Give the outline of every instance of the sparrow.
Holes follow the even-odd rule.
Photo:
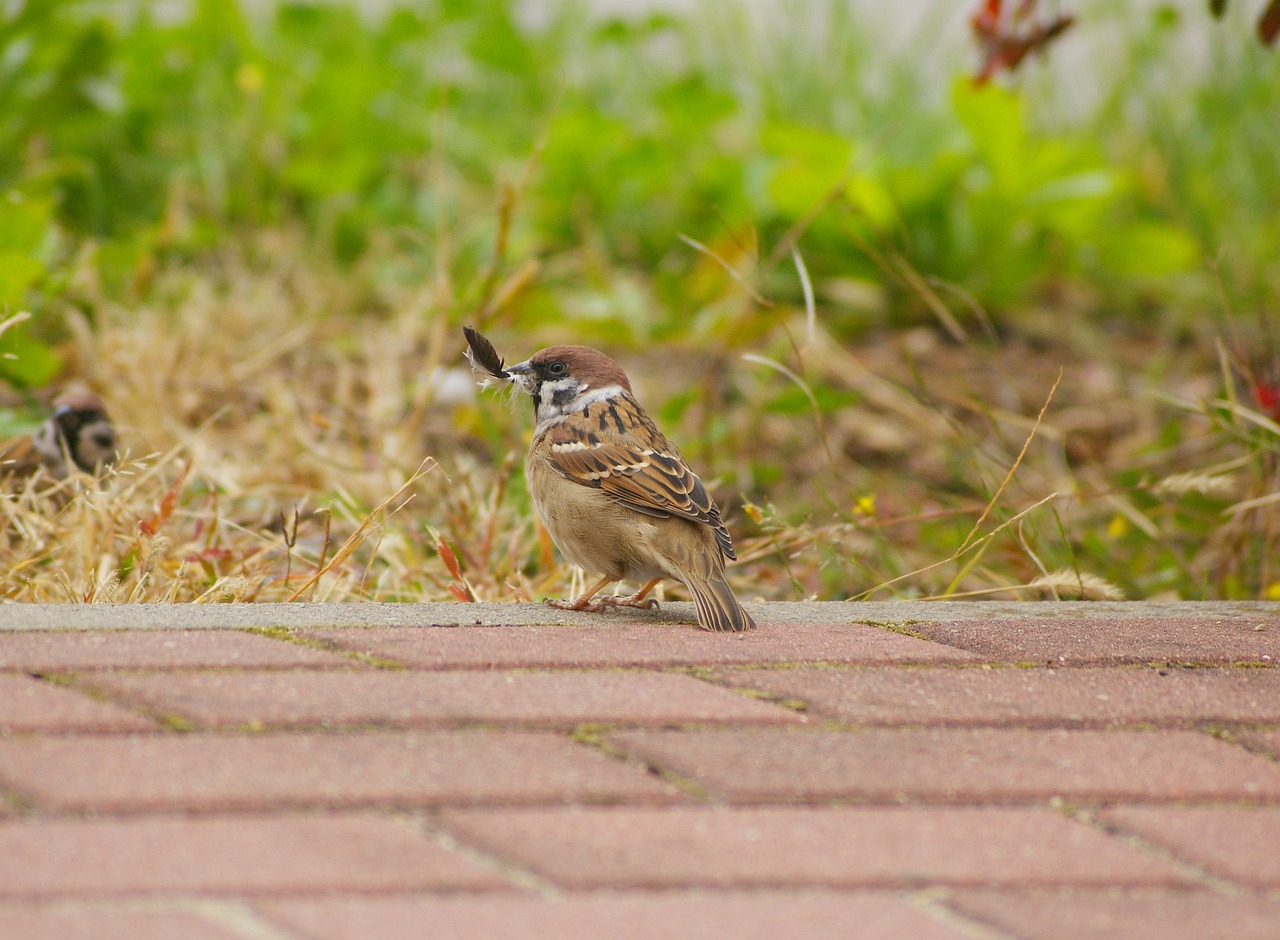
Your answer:
[[[724,579],[725,562],[737,557],[715,500],[636,399],[626,373],[606,354],[586,346],[558,345],[541,350],[527,360],[505,368],[499,362],[488,370],[531,395],[536,425],[525,469],[534,506],[555,544],[570,562],[599,577],[577,600],[547,600],[556,609],[598,611],[611,607],[652,608],[658,603],[647,595],[663,578],[682,582],[693,596],[700,625],[709,631],[741,631],[756,627]],[[594,598],[605,585],[622,580],[644,585],[631,596]]]
[[[0,477],[31,478],[41,470],[55,481],[65,479],[73,468],[94,475],[114,463],[117,445],[116,435],[101,399],[81,386],[75,386],[65,391],[53,401],[53,414],[31,434],[13,439],[0,446]]]

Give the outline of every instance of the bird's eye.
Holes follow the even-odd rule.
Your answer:
[[[551,375],[557,377],[565,375],[567,372],[567,365],[562,361],[557,360],[550,363],[548,367],[548,370]]]

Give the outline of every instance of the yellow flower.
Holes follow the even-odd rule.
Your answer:
[[[864,515],[871,516],[875,514],[875,504],[876,498],[874,494],[865,494],[856,499],[853,509],[854,515]]]
[[[1107,527],[1107,536],[1111,539],[1117,539],[1123,536],[1129,531],[1130,525],[1129,521],[1124,515],[1117,513],[1110,521]]]

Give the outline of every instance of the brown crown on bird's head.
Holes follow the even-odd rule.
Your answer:
[[[581,389],[596,389],[616,385],[628,393],[632,392],[630,381],[620,366],[607,355],[591,347],[575,345],[556,345],[540,350],[525,362],[509,367],[508,371],[527,374],[533,382],[533,392],[545,382],[560,380],[570,376],[577,380]]]

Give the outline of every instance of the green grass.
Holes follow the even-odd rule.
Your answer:
[[[849,5],[783,5],[765,26],[736,7],[605,20],[566,4],[530,26],[505,2],[395,5],[376,17],[342,4],[188,2],[167,13],[67,0],[16,6],[0,19],[0,304],[31,317],[0,332],[0,376],[13,389],[0,431],[29,430],[50,387],[79,376],[104,394],[131,456],[104,484],[5,498],[1,596],[19,600],[517,599],[569,592],[575,583],[534,521],[520,470],[528,413],[472,391],[460,359],[462,324],[478,325],[509,358],[561,340],[602,344],[626,364],[645,402],[719,496],[740,549],[734,580],[747,597],[1280,597],[1277,461],[1280,425],[1257,389],[1280,379],[1268,318],[1280,278],[1280,130],[1273,119],[1280,58],[1254,46],[1242,24],[1094,2],[1079,13],[1123,52],[1089,62],[1100,89],[1081,109],[1070,70],[1035,64],[1002,86],[972,87],[968,36],[933,26],[891,55]],[[1204,53],[1188,66],[1184,50],[1198,36]]]

